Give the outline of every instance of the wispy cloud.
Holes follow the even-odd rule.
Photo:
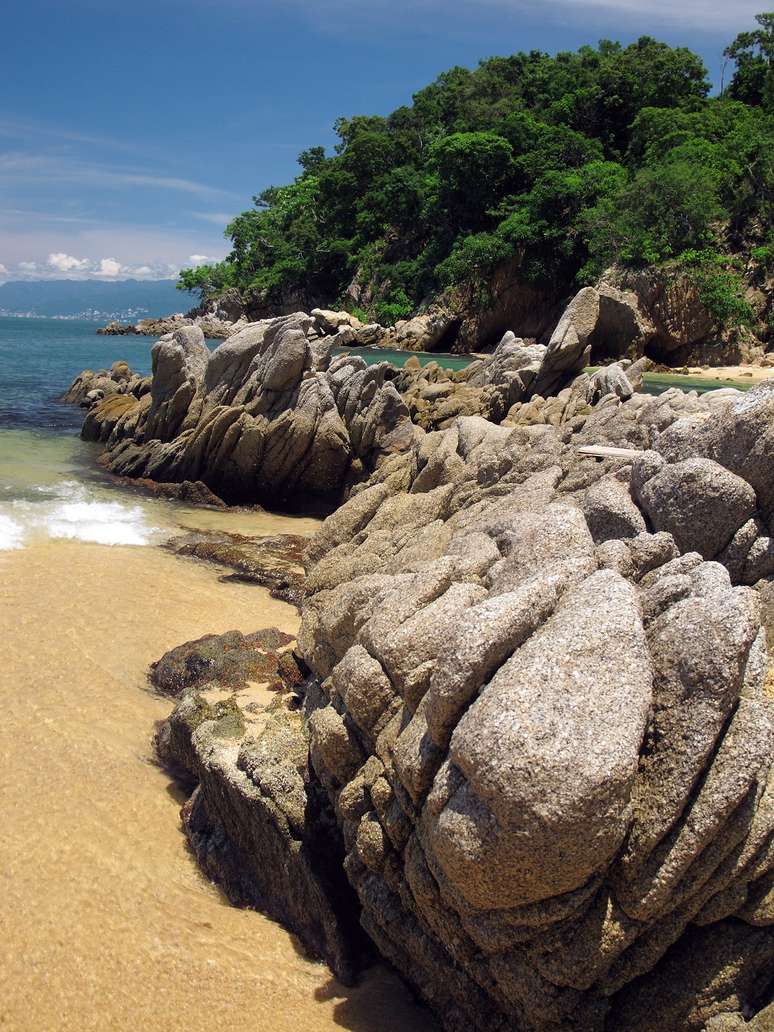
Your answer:
[[[8,152],[0,155],[0,180],[30,182],[31,180],[75,183],[80,185],[109,188],[133,187],[170,190],[212,199],[234,196],[230,191],[182,177],[155,174],[139,170],[110,167],[48,155],[35,154],[24,152]]]
[[[234,213],[211,212],[191,212],[192,217],[198,220],[213,224],[225,229],[226,225],[232,221],[234,217]]]
[[[732,29],[740,32],[746,20],[752,22],[756,13],[760,10],[760,0],[734,0],[733,4],[725,0],[680,0],[679,4],[671,0],[551,0],[538,4],[522,0],[483,0],[488,6],[515,13],[526,13],[532,11],[565,13],[578,18],[586,18],[590,13],[609,14],[628,21],[641,23],[688,25],[699,31],[711,29]]]
[[[92,134],[57,126],[48,126],[26,121],[20,121],[0,117],[0,137],[22,141],[40,141],[74,143],[122,152],[137,153],[137,143],[105,136]]]
[[[98,220],[86,216],[70,215],[63,215],[53,212],[13,208],[0,208],[0,223],[7,219],[52,223],[79,224],[92,224]]]

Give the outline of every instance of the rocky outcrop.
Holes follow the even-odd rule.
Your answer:
[[[410,445],[389,455],[324,524],[310,546],[299,644],[271,639],[275,660],[255,655],[268,645],[236,634],[175,649],[153,671],[159,689],[183,694],[159,738],[160,755],[187,770],[199,785],[183,813],[190,840],[206,870],[225,884],[234,899],[261,907],[293,927],[309,950],[350,979],[362,950],[353,918],[453,1032],[657,1032],[765,1028],[774,967],[774,680],[766,642],[774,562],[769,536],[774,509],[774,391],[646,395],[608,392],[593,404],[594,379],[582,373],[554,399],[556,419],[499,425],[478,416],[458,417],[446,429],[415,433]],[[510,340],[496,361],[476,368],[470,390],[483,391],[526,368]],[[579,450],[586,442],[636,450],[637,457],[586,458]],[[248,655],[241,681],[238,654]],[[272,694],[253,694],[260,680]]]
[[[721,397],[694,404],[678,392],[668,392],[664,408],[636,393],[649,360],[624,358],[587,374],[583,372],[602,318],[602,295],[595,288],[584,288],[567,309],[546,346],[506,333],[492,353],[455,372],[411,358],[401,370],[387,363],[369,364],[346,349],[354,335],[371,330],[346,313],[317,310],[249,324],[210,353],[197,326],[185,326],[161,338],[153,348],[153,376],[150,383],[134,378],[125,367],[116,380],[86,371],[75,381],[67,397],[89,407],[82,435],[106,444],[106,467],[118,476],[167,482],[202,483],[219,498],[248,503],[315,496],[337,501],[395,454],[411,447],[418,432],[450,428],[459,417],[478,416],[509,426],[558,425],[585,418],[596,408],[616,408],[621,401],[632,401],[627,411],[674,413],[686,409],[706,413]]]
[[[112,364],[110,371],[104,369],[96,371],[86,369],[79,374],[62,397],[63,402],[87,408],[104,399],[106,395],[117,394],[140,398],[150,390],[150,378],[142,378],[133,372],[125,361],[118,360]]]
[[[362,905],[361,921],[379,948],[440,1014],[447,1029],[602,1030],[700,1029],[725,1007],[750,1014],[764,1002],[774,964],[774,778],[774,700],[765,684],[767,656],[757,591],[736,585],[750,580],[744,561],[729,567],[716,560],[751,519],[765,533],[774,450],[764,441],[746,462],[743,444],[774,423],[771,395],[764,391],[739,402],[695,403],[694,419],[666,417],[669,399],[612,404],[592,412],[575,435],[570,426],[498,427],[474,416],[426,437],[390,462],[325,523],[312,549],[299,646],[322,691],[308,718],[311,770],[327,792],[342,831],[347,875]],[[591,432],[598,441],[652,447],[638,461],[581,459],[576,448]],[[704,458],[689,477],[679,466],[675,436]],[[652,482],[672,470],[684,520],[676,519],[673,499]],[[729,499],[718,506],[720,483]]]
[[[141,319],[136,323],[124,323],[114,320],[95,330],[98,335],[116,336],[137,335],[153,337],[160,337],[185,327],[197,326],[206,338],[215,339],[224,339],[240,329],[248,322],[242,315],[233,321],[220,315],[209,314],[185,315],[178,313],[166,317]]]
[[[332,350],[357,327],[323,311],[252,323],[209,354],[196,327],[182,327],[155,345],[149,391],[121,368],[100,400],[87,398],[95,377],[81,376],[72,391],[88,405],[88,431],[105,443],[108,468],[130,476],[199,481],[232,500],[317,492],[349,499],[326,521],[309,548],[298,644],[274,631],[203,638],[165,656],[152,672],[155,686],[179,700],[158,738],[159,755],[197,785],[183,815],[190,842],[203,867],[239,902],[259,907],[288,924],[341,978],[352,979],[364,947],[357,924],[438,1014],[448,1032],[654,1032],[665,1028],[691,1032],[749,1018],[770,1002],[774,964],[774,683],[764,627],[772,627],[770,582],[774,575],[774,391],[639,394],[643,363],[625,359],[589,374],[582,371],[603,318],[601,293],[590,288],[573,300],[546,347],[506,334],[493,354],[452,375],[416,359],[402,371]],[[300,599],[300,548],[277,560],[288,545],[204,534],[172,547]],[[578,449],[590,444],[628,450],[596,460]]]
[[[246,637],[234,631],[221,636],[212,635],[172,650],[153,666],[149,679],[156,689],[179,699],[171,716],[157,731],[156,750],[160,760],[194,789],[181,814],[190,846],[207,875],[221,885],[236,905],[256,907],[293,929],[310,955],[324,959],[341,980],[351,982],[355,963],[365,944],[356,924],[354,898],[342,872],[339,836],[322,789],[307,782],[307,735],[293,690],[304,678],[291,649],[293,638],[271,628]]]
[[[204,482],[215,494],[230,501],[272,500],[310,495],[338,498],[353,470],[368,473],[386,457],[409,446],[415,434],[406,407],[390,381],[396,371],[386,363],[369,366],[355,354],[332,358],[338,335],[320,337],[313,329],[314,321],[301,312],[291,316],[250,324],[210,353],[197,326],[184,326],[161,338],[153,347],[153,373],[150,392],[116,407],[107,399],[94,399],[83,434],[106,445],[106,467],[116,475],[170,482]]]
[[[490,276],[485,287],[486,302],[482,304],[481,285],[461,285],[444,295],[442,307],[455,321],[454,332],[448,336],[446,349],[461,353],[468,353],[490,348],[510,329],[519,336],[544,341],[550,334],[562,312],[563,291],[554,286],[539,285],[526,280],[520,257],[499,265]]]
[[[611,268],[595,286],[583,288],[569,304],[553,334],[562,337],[573,329],[589,348],[591,362],[599,363],[618,358],[636,359],[646,354],[655,360],[674,367],[688,363],[714,366],[749,361],[761,361],[763,350],[760,341],[746,330],[721,331],[703,303],[695,280],[687,273],[667,268],[652,268],[640,271]],[[574,346],[571,338],[563,348]]]
[[[392,329],[391,336],[394,340],[394,346],[400,349],[429,352],[445,350],[444,343],[454,343],[461,320],[443,308],[415,316],[411,319],[398,321]]]

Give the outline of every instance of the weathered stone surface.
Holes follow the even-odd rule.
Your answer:
[[[554,390],[568,374],[574,374],[580,371],[590,358],[591,350],[588,340],[595,328],[599,317],[599,294],[593,287],[586,287],[579,291],[565,310],[551,337],[542,367],[535,385],[535,392],[544,396]]]
[[[588,403],[592,405],[599,401],[607,395],[612,394],[623,400],[630,398],[634,392],[633,387],[622,367],[615,362],[594,372],[589,379],[586,397]]]
[[[441,792],[430,794],[424,816],[423,835],[428,848],[459,895],[473,906],[488,910],[532,904],[581,887],[593,875],[605,869],[622,844],[628,821],[628,805],[651,697],[650,664],[634,591],[617,573],[602,571],[566,595],[556,613],[496,674],[458,724],[449,747],[449,763],[459,772],[457,789],[449,799]],[[605,645],[615,639],[615,651]]]
[[[592,378],[577,370],[602,323],[602,293],[577,297],[547,351],[507,335],[491,356],[458,375],[432,365],[400,371],[347,354],[331,359],[330,342],[350,327],[320,336],[308,317],[292,316],[249,331],[203,371],[175,438],[146,440],[146,398],[117,420],[108,437],[109,463],[160,476],[208,475],[230,492],[338,482],[350,498],[326,520],[310,550],[292,693],[278,659],[260,690],[278,689],[274,702],[250,696],[252,677],[219,686],[196,657],[210,646],[196,643],[167,661],[171,685],[184,684],[174,714],[159,736],[159,750],[200,782],[184,819],[199,859],[234,895],[287,921],[311,949],[351,975],[354,913],[377,947],[429,1002],[450,1032],[648,1032],[657,1028],[696,1032],[727,1016],[751,1016],[769,1002],[774,924],[774,699],[764,627],[772,625],[769,585],[748,586],[773,571],[772,392],[705,400],[673,389],[656,398],[626,391],[623,365]],[[638,458],[582,456],[583,443],[642,451]],[[535,393],[542,375],[559,393]],[[228,659],[217,652],[215,666],[231,677]]]
[[[767,980],[774,935],[771,775],[774,740],[772,701],[764,688],[767,663],[756,592],[733,586],[727,568],[704,560],[690,537],[651,529],[669,524],[675,493],[651,491],[645,512],[636,503],[651,482],[677,467],[651,450],[635,463],[581,459],[574,438],[649,445],[695,401],[635,399],[584,416],[576,435],[562,427],[499,428],[476,416],[426,436],[327,520],[313,548],[299,643],[320,685],[311,726],[321,728],[313,768],[335,808],[345,845],[345,869],[362,905],[361,921],[380,949],[435,1007],[449,1030],[518,1028],[536,1032],[638,1032],[657,1027],[699,1031],[732,994],[754,1007]],[[711,486],[732,476],[727,519],[704,520],[711,528],[749,521],[756,493],[719,466],[709,471]],[[738,927],[744,964],[714,945],[691,967],[692,942],[722,943]],[[697,543],[712,556],[724,532]]]
[[[642,514],[632,499],[628,486],[615,476],[608,476],[598,481],[585,492],[582,503],[583,513],[596,544],[607,540],[633,538],[646,530],[646,524]]]
[[[166,441],[174,437],[180,428],[204,375],[209,357],[203,334],[200,328],[193,326],[181,328],[161,338],[152,349],[153,364],[152,369],[151,404],[147,414],[146,431],[148,437]]]
[[[303,559],[308,540],[298,535],[277,535],[269,537],[253,537],[225,532],[204,532],[195,531],[172,538],[163,546],[178,555],[191,556],[226,568],[233,572],[226,578],[258,584],[269,589],[271,595],[300,607],[304,584]]]
[[[307,774],[308,741],[294,691],[299,685],[298,668],[287,648],[293,639],[274,629],[244,637],[235,633],[182,646],[168,654],[152,668],[153,683],[180,696],[174,711],[157,733],[156,746],[160,760],[196,786],[182,813],[184,827],[194,853],[207,875],[223,886],[233,903],[261,909],[293,930],[311,955],[325,960],[340,979],[349,983],[364,954],[364,943],[355,923],[355,904],[342,871],[343,847],[322,789],[310,783]]]
[[[389,380],[390,366],[368,366],[359,359],[330,361],[336,337],[317,337],[312,318],[300,312],[245,326],[210,354],[198,326],[181,326],[153,347],[153,375],[149,399],[132,408],[125,402],[90,414],[85,433],[107,444],[107,467],[117,475],[163,481],[200,481],[226,500],[245,502],[311,495],[340,496],[353,464],[366,473],[390,455],[410,446],[414,436],[407,409]],[[77,401],[97,381],[85,373],[73,385],[68,396]],[[127,393],[128,388],[108,380],[114,390]]]
[[[681,551],[698,551],[705,559],[712,559],[728,545],[736,532],[754,513],[756,506],[755,492],[749,483],[713,461],[702,458],[691,458],[665,467],[654,476],[646,480],[638,490],[638,498],[656,530],[671,532]]]
[[[245,687],[248,681],[268,681],[277,676],[278,666],[277,650],[292,643],[292,637],[275,629],[269,629],[246,636],[235,630],[221,635],[210,635],[174,648],[152,665],[149,677],[154,687],[165,694],[178,696],[185,690],[210,685],[225,687]]]
[[[439,310],[397,322],[392,332],[397,346],[411,350],[422,351],[445,350],[439,345],[447,332],[455,321],[454,317],[446,311]]]

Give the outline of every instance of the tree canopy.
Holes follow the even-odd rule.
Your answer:
[[[553,56],[537,51],[487,59],[474,69],[453,67],[389,115],[342,118],[335,125],[339,141],[332,155],[313,145],[299,155],[300,174],[292,183],[263,190],[252,207],[225,227],[233,249],[222,263],[182,271],[179,286],[208,298],[230,287],[258,293],[270,305],[291,294],[336,303],[353,282],[359,284],[370,315],[386,323],[410,314],[439,291],[465,283],[483,284],[496,266],[513,261],[524,280],[567,289],[592,280],[612,262],[641,265],[677,260],[684,253],[715,254],[742,240],[748,248],[770,246],[774,195],[774,13],[758,15],[756,29],[739,34],[724,53],[736,68],[726,92],[712,98],[705,68],[698,55],[645,36],[625,47],[609,40]]]

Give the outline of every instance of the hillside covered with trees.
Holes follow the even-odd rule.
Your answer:
[[[299,155],[301,173],[292,183],[267,189],[225,229],[233,248],[223,263],[182,270],[179,286],[209,300],[231,288],[277,311],[291,298],[305,305],[337,304],[388,325],[461,286],[483,306],[493,271],[510,262],[521,282],[563,294],[595,281],[608,266],[678,268],[693,277],[718,327],[738,326],[754,319],[744,288],[764,284],[774,264],[774,13],[767,13],[728,46],[725,89],[712,98],[706,69],[697,54],[644,37],[627,47],[608,41],[552,56],[536,51],[486,59],[475,70],[454,67],[386,117],[360,116],[338,120],[335,154],[314,146]],[[756,327],[763,340],[774,337],[774,325]]]

